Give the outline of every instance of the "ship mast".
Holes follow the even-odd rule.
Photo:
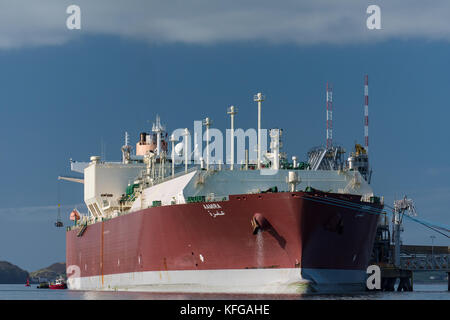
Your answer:
[[[152,132],[156,133],[157,137],[157,141],[156,154],[158,156],[160,156],[161,150],[161,134],[165,129],[161,124],[159,115],[157,115],[156,117],[156,121],[157,122],[153,123],[152,130]]]
[[[210,158],[209,149],[209,128],[212,123],[212,120],[208,117],[203,120],[203,124],[206,128],[206,170],[209,170],[209,156]]]
[[[231,125],[230,136],[231,140],[230,147],[231,150],[230,155],[230,170],[233,170],[234,168],[234,115],[237,114],[238,109],[233,106],[230,106],[228,110],[227,114],[229,114],[231,119]]]
[[[129,136],[128,132],[125,132],[125,143],[123,147],[122,145],[122,162],[124,163],[128,163],[130,158],[131,151],[131,147],[129,144]]]
[[[257,93],[254,97],[254,101],[258,103],[258,131],[257,150],[257,169],[261,169],[261,109],[262,101],[266,100],[265,99],[265,96],[261,93]]]
[[[184,139],[185,144],[184,146],[185,164],[185,173],[189,172],[188,171],[188,143],[189,133],[190,135],[188,128],[185,128],[184,130],[184,134],[183,134],[185,138]]]
[[[175,172],[175,143],[177,140],[174,135],[173,133],[170,137],[170,142],[172,143],[171,148],[172,167],[172,178],[174,178]]]
[[[329,149],[332,147],[332,87],[327,81],[326,88],[326,111],[327,109],[326,118],[326,148]]]
[[[364,111],[364,126],[365,144],[365,148],[367,155],[369,152],[369,143],[368,124],[368,103],[369,99],[368,92],[368,75],[365,75],[364,98],[365,96]]]

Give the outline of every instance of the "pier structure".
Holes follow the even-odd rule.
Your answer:
[[[384,262],[377,263],[381,270],[381,290],[386,291],[394,291],[398,279],[399,281],[397,287],[397,291],[413,291],[413,279],[415,273],[427,271],[439,271],[446,272],[448,276],[450,275],[450,248],[446,246],[435,246],[403,245],[401,247],[400,264],[397,268],[394,263]],[[450,292],[450,276],[448,278],[448,289]],[[394,247],[391,245],[390,251],[394,252]],[[433,250],[433,254],[429,253]]]
[[[413,282],[415,273],[427,271],[439,271],[447,273],[448,289],[450,292],[450,246],[405,245],[401,244],[399,234],[395,237],[395,233],[402,229],[400,225],[395,223],[395,216],[393,225],[393,240],[391,237],[391,233],[389,229],[389,224],[385,215],[384,220],[378,227],[372,257],[371,264],[375,264],[379,266],[381,271],[381,291],[413,291]]]

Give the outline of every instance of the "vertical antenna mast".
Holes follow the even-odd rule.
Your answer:
[[[131,152],[131,147],[129,144],[129,136],[128,132],[125,132],[125,143],[122,147],[121,149],[122,151],[122,163],[129,163],[130,156]]]
[[[266,100],[265,99],[265,96],[261,93],[257,93],[254,97],[254,101],[258,103],[258,131],[257,150],[257,170],[261,169],[261,107],[262,101]]]
[[[177,140],[174,135],[173,133],[170,137],[170,141],[172,144],[171,151],[172,169],[172,178],[174,178],[175,170],[175,143]]]
[[[369,152],[369,144],[368,125],[368,103],[369,99],[368,92],[368,75],[365,75],[365,79],[364,94],[365,98],[364,111],[364,128],[365,148],[367,155]]]
[[[190,135],[188,128],[185,128],[184,130],[184,134],[183,134],[185,137],[184,142],[185,142],[183,150],[185,157],[185,173],[189,172],[188,171],[188,152],[189,154],[188,147],[188,143],[189,133]]]
[[[332,88],[327,81],[326,88],[326,107],[327,111],[326,116],[327,114],[326,123],[327,126],[326,131],[326,148],[328,149],[332,147]]]
[[[230,114],[231,120],[231,128],[230,133],[231,137],[230,154],[231,152],[230,159],[230,170],[233,170],[234,168],[234,115],[237,114],[237,108],[233,107],[235,106],[230,106],[227,113]]]
[[[105,149],[106,149],[103,137],[101,139],[101,158],[104,162],[105,160],[105,156],[106,158],[105,153],[106,155]]]
[[[165,127],[161,125],[160,118],[158,114],[156,117],[156,122],[152,124],[154,125],[152,127],[152,132],[156,133],[157,137],[157,143],[156,154],[159,156],[161,152],[161,134],[165,129]]]
[[[125,146],[129,146],[129,136],[128,132],[125,132]]]
[[[211,119],[207,117],[203,121],[203,125],[205,125],[206,129],[206,170],[209,170],[209,160],[210,156],[209,151],[209,141],[210,139],[209,134],[209,130],[210,126],[212,123]]]

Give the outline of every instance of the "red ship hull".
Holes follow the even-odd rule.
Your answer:
[[[282,192],[276,193],[233,195],[226,201],[183,204],[149,208],[90,225],[81,236],[77,236],[78,229],[68,231],[66,235],[66,258],[69,289],[106,290],[120,289],[154,291],[262,292],[302,292],[306,290],[333,291],[364,290],[367,266],[371,255],[379,215],[355,208],[351,204],[381,213],[382,205],[360,202],[360,196],[326,193]],[[255,213],[263,231],[254,232]]]

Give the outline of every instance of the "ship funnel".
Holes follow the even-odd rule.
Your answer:
[[[141,132],[140,135],[140,142],[141,144],[145,144],[147,139],[147,134],[145,132]]]

